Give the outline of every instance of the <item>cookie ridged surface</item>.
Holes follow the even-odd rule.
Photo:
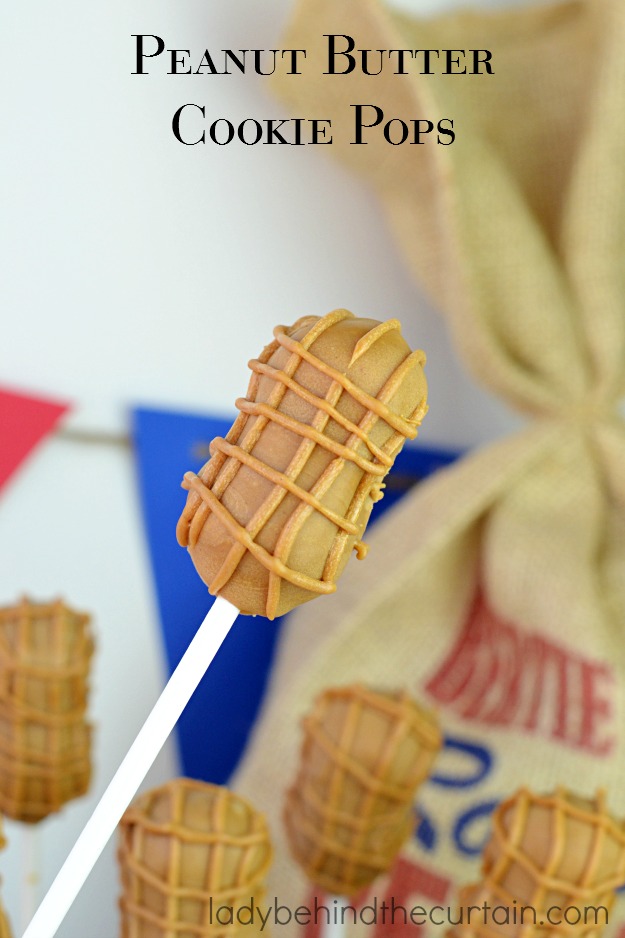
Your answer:
[[[305,317],[290,327],[276,327],[273,341],[250,365],[252,375],[246,398],[236,401],[240,413],[225,439],[217,438],[211,443],[211,458],[198,474],[186,473],[183,484],[190,492],[176,531],[180,544],[187,547],[197,570],[212,594],[224,596],[244,613],[276,617],[320,594],[335,592],[337,579],[354,549],[361,558],[367,551],[361,541],[373,504],[382,497],[385,476],[406,439],[414,437],[427,410],[423,352],[412,352],[402,336],[398,320],[383,322],[355,317],[346,310],[337,310],[323,317]]]
[[[287,793],[284,814],[285,827],[292,854],[313,883],[336,895],[352,896],[389,869],[415,825],[413,802],[416,789],[427,777],[442,743],[441,734],[435,717],[403,692],[382,693],[357,684],[341,688],[331,688],[318,697],[311,712],[303,721],[304,737],[297,777]]]

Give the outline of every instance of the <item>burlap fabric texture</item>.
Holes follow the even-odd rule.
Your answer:
[[[273,855],[265,820],[249,803],[225,788],[180,777],[138,798],[126,811],[120,823],[119,860],[122,885],[121,905],[121,938],[232,938],[262,934],[258,918],[246,924],[253,916],[243,908],[264,902],[264,882]]]
[[[493,816],[493,834],[484,852],[481,881],[460,890],[460,902],[465,918],[450,934],[456,938],[553,938],[601,935],[616,897],[615,890],[625,883],[625,824],[609,815],[604,793],[600,792],[591,800],[580,799],[564,788],[548,796],[539,796],[524,788],[498,807]],[[482,906],[485,901],[487,905],[486,915],[473,914],[473,921],[467,920],[468,906]]]
[[[90,664],[94,648],[89,616],[74,611],[60,601],[49,604],[38,604],[24,598],[18,606],[0,609],[0,810],[13,819],[34,823],[59,810],[65,803],[87,792],[91,776],[91,726],[87,718]]]
[[[358,685],[329,689],[316,700],[313,710],[303,721],[304,736],[298,773],[287,794],[284,812],[284,820],[292,853],[312,881],[339,896],[354,895],[391,866],[396,855],[414,827],[413,800],[416,789],[426,778],[442,742],[440,731],[433,716],[403,692],[383,693]]]
[[[303,75],[277,77],[273,86],[295,115],[333,118],[336,135],[324,153],[340,158],[376,190],[404,258],[447,320],[459,353],[473,376],[529,418],[525,430],[478,451],[417,489],[371,531],[369,562],[349,570],[336,594],[297,612],[288,623],[263,719],[236,780],[277,823],[298,752],[296,722],[324,687],[357,680],[375,686],[402,686],[437,707],[448,739],[436,775],[420,789],[419,806],[428,822],[406,849],[391,875],[376,882],[375,893],[451,902],[457,885],[473,880],[492,807],[523,781],[542,792],[573,782],[583,797],[605,786],[616,811],[623,814],[625,641],[625,431],[618,409],[625,385],[625,7],[619,0],[587,0],[491,13],[458,13],[427,20],[400,15],[375,0],[299,0],[281,46],[309,50]],[[379,75],[325,76],[325,34],[350,34],[360,49],[489,48],[495,75]],[[372,101],[389,117],[455,118],[454,145],[390,146],[378,132],[363,146],[349,145],[350,104]],[[292,903],[309,894],[309,883],[282,858],[280,842],[274,882]]]

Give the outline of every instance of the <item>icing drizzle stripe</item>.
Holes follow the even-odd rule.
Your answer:
[[[196,474],[189,472],[184,475],[183,487],[191,489],[205,501],[228,530],[266,569],[277,573],[280,577],[297,586],[315,592],[328,594],[336,590],[336,584],[321,581],[289,568],[277,557],[255,542],[248,533],[233,517],[213,492],[205,486]]]
[[[378,476],[383,476],[388,472],[388,467],[371,461],[361,456],[349,447],[341,444],[325,435],[314,428],[295,419],[262,402],[250,401],[244,398],[238,398],[236,404],[237,408],[243,413],[255,416],[263,416],[269,420],[277,423],[285,429],[311,440],[317,445],[327,450],[336,456],[354,463],[366,473]]]
[[[334,421],[364,442],[373,456],[386,466],[390,467],[393,461],[384,450],[374,444],[362,429],[344,416],[326,399],[320,398],[302,386],[282,371],[257,360],[251,360],[248,364],[251,370],[283,383],[301,398],[329,415]]]
[[[283,487],[323,515],[338,527],[353,535],[359,533],[356,525],[350,522],[324,505],[308,491],[302,488],[285,474],[274,469],[240,447],[229,443],[221,437],[216,437],[211,444],[211,452],[218,451],[235,458],[264,477],[278,485]]]

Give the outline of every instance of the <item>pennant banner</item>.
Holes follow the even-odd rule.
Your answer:
[[[44,437],[52,431],[60,419],[69,409],[68,404],[18,392],[0,387],[0,491],[30,453]]]
[[[213,601],[186,552],[177,545],[174,529],[187,497],[180,485],[185,470],[198,471],[208,458],[208,444],[216,436],[225,436],[232,422],[214,417],[138,408],[133,411],[132,423],[139,487],[169,669],[173,671]],[[282,629],[288,626],[286,616],[272,622],[262,617],[239,616],[235,624],[180,720],[177,727],[182,772],[190,777],[225,785],[234,770],[245,746],[263,698],[277,642]],[[374,509],[372,523],[418,481],[452,461],[459,455],[441,450],[407,447],[397,458],[394,471],[388,478],[384,498]]]

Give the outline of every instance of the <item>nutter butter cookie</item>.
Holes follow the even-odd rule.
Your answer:
[[[87,718],[90,668],[94,647],[89,615],[74,611],[60,600],[52,603],[35,603],[25,598],[16,606],[0,609],[0,811],[12,819],[33,823],[60,809],[65,803],[87,792],[91,776],[91,726]]]
[[[336,895],[351,896],[390,868],[397,854],[415,826],[414,798],[417,788],[427,778],[442,741],[436,717],[403,692],[383,693],[358,685],[328,689],[318,697],[311,712],[303,721],[304,737],[297,776],[287,793],[284,811],[284,820],[291,852],[313,883]]]
[[[382,497],[384,480],[405,440],[414,437],[427,408],[423,352],[412,352],[403,338],[398,320],[379,322],[355,317],[346,310],[337,310],[323,317],[304,317],[289,328],[278,326],[274,331],[275,339],[251,365],[252,375],[246,398],[236,401],[240,414],[225,439],[217,438],[211,444],[211,458],[198,474],[186,473],[183,485],[190,491],[177,531],[179,542],[188,549],[197,570],[213,594],[225,597],[244,613],[276,617],[318,595],[332,593],[352,550],[361,558],[366,553],[362,538],[373,504]]]
[[[118,856],[122,881],[121,912],[121,938],[201,938],[242,938],[261,934],[261,922],[250,915],[250,908],[264,904],[264,882],[273,857],[266,821],[247,801],[225,788],[180,777],[139,797],[126,811],[121,821]]]
[[[460,890],[459,924],[452,931],[453,938],[558,938],[566,936],[596,938],[603,932],[616,897],[616,889],[625,884],[625,823],[614,818],[607,809],[605,794],[600,790],[593,799],[582,798],[562,787],[548,795],[538,795],[523,787],[498,807],[493,816],[493,833],[483,853],[481,881]],[[483,907],[483,913],[468,915],[469,907]]]

